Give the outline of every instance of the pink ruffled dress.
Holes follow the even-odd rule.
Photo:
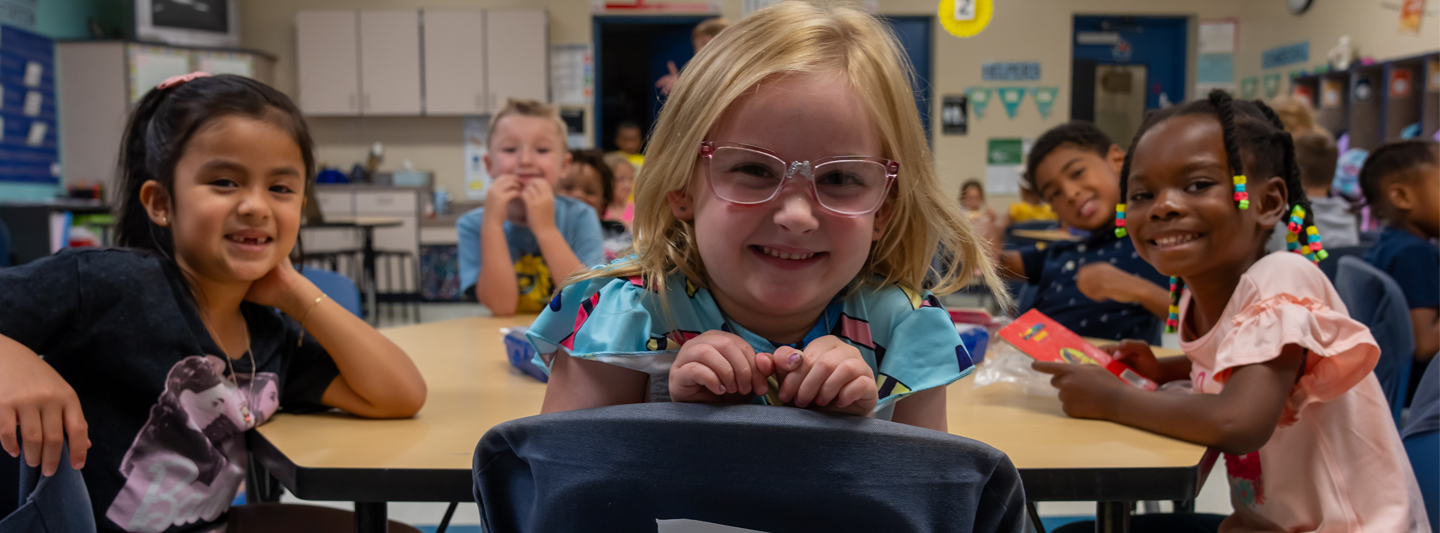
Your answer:
[[[1320,270],[1298,254],[1279,252],[1263,257],[1244,274],[1216,326],[1204,336],[1187,341],[1183,325],[1180,345],[1192,362],[1191,378],[1197,393],[1221,393],[1234,367],[1266,362],[1278,356],[1285,345],[1294,344],[1309,350],[1303,375],[1292,390],[1276,430],[1260,450],[1243,456],[1224,457],[1235,514],[1224,521],[1221,532],[1281,531],[1286,532],[1430,532],[1418,485],[1378,380],[1372,372],[1380,352],[1367,327],[1350,318],[1343,302]],[[1180,323],[1186,324],[1191,301],[1188,292],[1181,301]]]

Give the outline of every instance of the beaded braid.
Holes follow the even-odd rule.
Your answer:
[[[1314,223],[1312,206],[1301,182],[1292,138],[1284,129],[1283,124],[1276,113],[1262,101],[1256,100],[1254,104],[1270,123],[1279,130],[1275,135],[1275,141],[1281,145],[1284,156],[1283,172],[1289,195],[1287,201],[1292,207],[1287,226],[1286,244],[1287,250],[1300,254],[1316,264],[1330,256],[1323,248],[1321,235]]]

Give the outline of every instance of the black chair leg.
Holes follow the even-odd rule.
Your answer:
[[[445,533],[456,509],[457,509],[458,502],[451,502],[448,507],[440,523],[437,528],[435,533]]]
[[[1032,526],[1037,533],[1046,533],[1046,530],[1038,514],[1038,510],[1035,502],[1031,501],[1026,502],[1027,513]]]
[[[274,503],[279,502],[284,488],[276,479],[269,475],[268,470],[251,456],[249,456],[246,480],[246,503]]]

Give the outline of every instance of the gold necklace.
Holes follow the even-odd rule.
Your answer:
[[[254,387],[258,370],[251,347],[252,338],[248,326],[248,322],[244,321],[242,312],[242,323],[244,323],[246,338],[245,342],[247,349],[245,353],[249,358],[252,366],[252,370],[249,382],[249,394],[240,406],[240,412],[244,421],[245,429],[249,429],[253,423],[253,419],[250,407],[251,400],[254,395]],[[222,348],[223,353],[230,375],[228,380],[239,390],[238,382],[231,358],[229,356],[229,349],[224,344],[217,330],[202,316],[202,320],[218,345]]]

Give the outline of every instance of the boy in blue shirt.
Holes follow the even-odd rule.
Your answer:
[[[1371,209],[1386,223],[1378,242],[1363,256],[1366,261],[1389,274],[1400,287],[1406,298],[1415,337],[1415,361],[1423,365],[1440,350],[1440,250],[1433,241],[1440,235],[1440,144],[1432,140],[1407,140],[1384,145],[1373,152],[1366,160],[1359,177],[1362,190]],[[1412,376],[1420,376],[1424,368],[1417,368]]]
[[[1169,280],[1140,258],[1129,238],[1117,238],[1114,231],[1115,207],[1119,200],[1119,176],[1126,153],[1092,124],[1075,121],[1049,130],[1036,141],[1027,159],[1025,183],[1050,205],[1063,225],[1091,233],[1086,239],[1074,242],[1042,243],[1032,247],[999,253],[1003,273],[1013,279],[1025,281],[1035,296],[1031,306],[1080,335],[1108,339],[1140,339],[1158,345],[1163,317],[1168,316],[1169,296],[1165,287]]]
[[[487,138],[487,153],[483,159],[488,174],[495,177],[487,193],[484,206],[464,214],[457,222],[460,275],[463,292],[473,295],[497,316],[538,312],[550,301],[555,287],[576,270],[603,264],[603,240],[597,214],[592,207],[575,199],[555,195],[553,187],[568,171],[570,156],[565,139],[565,127],[555,108],[536,101],[512,100],[493,116]]]

